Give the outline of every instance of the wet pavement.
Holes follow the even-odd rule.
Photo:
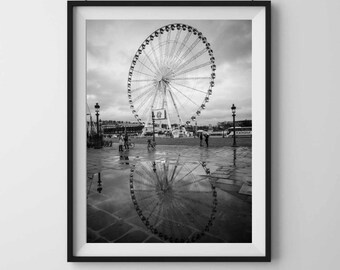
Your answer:
[[[132,149],[120,153],[116,144],[102,149],[87,149],[87,228],[87,241],[91,243],[105,243],[109,242],[128,243],[190,242],[211,243],[227,242],[242,243],[251,242],[251,210],[252,206],[251,185],[251,160],[252,156],[251,147],[229,147],[209,148],[193,146],[157,145],[156,150],[148,151],[146,145],[138,144]]]

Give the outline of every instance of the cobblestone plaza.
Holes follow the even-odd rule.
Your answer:
[[[252,150],[251,146],[241,147],[232,147],[228,146],[211,148],[181,145],[158,145],[154,151],[148,151],[145,144],[138,144],[132,149],[122,152],[118,152],[118,146],[114,143],[113,146],[100,149],[87,149],[87,241],[91,243],[105,243],[109,242],[126,243],[192,242],[205,243],[216,243],[227,242],[250,243],[252,238],[252,198],[251,194],[252,176]],[[171,175],[169,167],[174,166],[172,176],[179,164],[183,166],[182,170],[178,169],[175,175],[182,175],[179,179],[184,179],[189,174],[195,173],[195,168],[203,166],[204,170],[198,171],[189,184],[179,184],[176,195],[174,187],[170,197],[165,195],[170,193],[156,188],[150,193],[144,188],[149,186],[148,180],[143,180],[132,179],[133,173],[137,174],[138,165],[147,173],[149,165],[151,178],[157,168],[168,168]],[[135,190],[131,189],[133,180]],[[140,184],[137,191],[136,183]],[[138,195],[144,192],[144,197]],[[184,173],[186,168],[189,173]]]

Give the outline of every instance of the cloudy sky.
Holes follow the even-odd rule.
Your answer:
[[[165,25],[178,22],[163,20],[118,20],[93,20],[87,22],[87,102],[93,115],[95,102],[99,103],[101,107],[100,112],[102,120],[112,120],[131,121],[135,120],[129,106],[127,95],[127,78],[132,59],[141,43],[155,30]],[[251,102],[251,40],[251,21],[206,20],[194,21],[183,20],[179,22],[193,26],[201,31],[211,45],[214,52],[215,62],[217,66],[215,84],[210,101],[198,119],[198,124],[215,124],[219,121],[232,121],[230,106],[234,103],[237,108],[237,120],[252,119]]]

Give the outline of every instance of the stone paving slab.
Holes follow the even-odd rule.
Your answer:
[[[95,214],[89,215],[87,217],[87,226],[93,230],[97,231],[108,226],[108,225],[116,223],[118,220],[112,216],[102,211],[99,210],[94,213]]]
[[[227,185],[231,185],[236,187],[234,188],[240,188],[242,186],[244,182],[242,181],[235,180],[226,178],[219,178],[216,180],[216,184],[223,185],[221,184]]]
[[[138,231],[136,230],[124,235],[124,236],[120,238],[116,241],[114,242],[119,243],[138,243],[143,242],[150,236],[142,231]]]
[[[132,227],[132,226],[128,224],[123,222],[124,221],[119,221],[108,227],[100,232],[100,236],[106,239],[111,242],[115,242],[133,228]]]

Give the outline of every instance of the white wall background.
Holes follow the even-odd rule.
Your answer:
[[[272,206],[272,263],[185,263],[160,264],[154,263],[117,264],[107,263],[66,263],[66,256],[66,81],[66,0],[24,0],[8,1],[0,0],[0,95],[1,101],[0,164],[1,174],[0,203],[0,269],[8,270],[17,269],[134,269],[173,269],[203,269],[207,268],[230,269],[340,269],[340,124],[338,103],[340,99],[340,0],[274,0],[272,10]]]

